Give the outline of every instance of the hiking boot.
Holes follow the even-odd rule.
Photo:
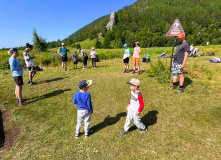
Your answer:
[[[176,89],[178,87],[175,85],[173,85],[168,88],[169,90]]]
[[[148,131],[147,130],[147,128],[143,129],[138,129],[139,134],[140,133]]]
[[[138,75],[142,74],[141,73],[141,71],[138,71]]]
[[[133,70],[132,74],[135,74],[135,70]]]
[[[127,70],[126,73],[129,73],[129,70]]]
[[[185,90],[183,88],[179,88],[175,93],[177,93],[178,94],[183,92]]]
[[[19,102],[19,104],[20,106],[28,104],[28,102],[24,101],[23,101]]]
[[[27,81],[27,84],[30,84],[31,81],[29,81],[31,80]]]
[[[38,83],[34,83],[33,81],[30,81],[29,85],[36,85]]]
[[[126,134],[127,133],[124,129],[120,134],[122,136]]]

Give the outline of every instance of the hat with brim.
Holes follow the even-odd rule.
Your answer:
[[[63,43],[61,43],[61,46],[65,46],[65,44]]]
[[[82,80],[78,83],[78,87],[81,89],[85,88],[91,85],[92,84],[92,80]]]
[[[136,86],[140,86],[140,84],[141,84],[139,80],[135,78],[133,78],[128,82],[126,83],[128,84]]]

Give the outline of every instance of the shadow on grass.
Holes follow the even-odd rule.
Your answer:
[[[185,89],[188,85],[192,84],[193,81],[188,77],[184,77],[184,87]]]
[[[41,96],[35,97],[29,99],[27,100],[31,100],[33,101],[29,101],[29,103],[32,103],[37,101],[40,100],[48,98],[62,94],[67,91],[70,91],[72,89],[66,89],[62,90],[57,90],[50,93],[45,94]],[[32,100],[33,98],[34,100]]]
[[[4,147],[5,141],[5,136],[3,123],[3,119],[1,109],[0,110],[0,148]]]
[[[55,78],[48,80],[38,82],[38,84],[47,83],[54,82],[55,81],[62,80],[68,77],[57,77],[59,78]]]
[[[125,117],[126,116],[126,112],[121,112],[123,113],[119,113],[114,117],[110,117],[110,115],[109,115],[106,117],[105,117],[104,121],[98,124],[97,124],[90,128],[90,133],[91,135],[108,126],[116,124],[120,119],[121,117]]]
[[[150,111],[145,115],[141,118],[141,123],[142,121],[148,130],[148,127],[157,123],[157,117],[158,111],[154,110],[152,111]],[[138,129],[137,128],[135,125],[133,126],[128,130],[131,131]]]

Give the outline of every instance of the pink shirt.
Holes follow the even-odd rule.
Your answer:
[[[141,48],[139,47],[135,47],[134,49],[133,58],[140,58]]]
[[[92,51],[90,52],[91,58],[96,58],[96,53],[97,55],[96,51]]]

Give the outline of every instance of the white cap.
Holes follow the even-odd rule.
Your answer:
[[[91,48],[94,49],[94,47]]]
[[[66,44],[62,43],[61,42],[61,46],[64,46]]]
[[[126,83],[129,84],[137,86],[141,86],[139,85],[141,84],[139,80],[135,78],[133,78],[128,82]]]

